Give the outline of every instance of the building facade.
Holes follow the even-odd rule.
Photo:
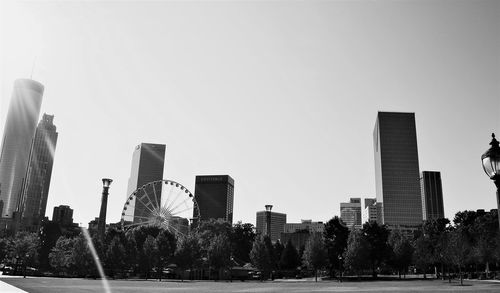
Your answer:
[[[423,171],[420,178],[421,186],[421,194],[423,214],[423,220],[428,220],[433,219],[444,218],[444,209],[442,188],[441,177],[440,172],[432,171]]]
[[[363,202],[365,202],[365,206],[363,210],[362,218],[362,222],[364,223],[373,221],[378,222],[380,221],[379,216],[378,208],[376,200],[376,198],[368,198]]]
[[[234,188],[234,180],[228,175],[204,175],[202,176],[196,176],[195,183],[195,197],[197,205],[194,210],[193,217],[199,213],[201,222],[211,219],[222,219],[232,224],[233,218]]]
[[[374,141],[375,166],[376,182],[376,190],[377,202],[381,204],[381,216],[382,224],[386,224],[390,227],[415,227],[422,223],[422,207],[420,186],[419,179],[419,167],[416,130],[414,113],[378,112],[373,135]]]
[[[60,205],[53,208],[52,222],[57,223],[61,226],[72,226],[73,224],[73,209],[66,205]]]
[[[55,153],[58,135],[56,127],[53,123],[54,116],[50,115],[44,114],[36,129],[35,136],[34,136],[30,153],[29,162],[19,204],[19,209],[21,220],[21,229],[33,232],[38,231],[42,221],[45,216],[47,202]]]
[[[273,243],[277,241],[281,237],[281,233],[284,232],[284,228],[286,223],[286,214],[277,212],[267,211],[260,211],[256,213],[256,233],[262,235],[269,235]],[[268,228],[267,213],[270,213],[270,231],[268,234]]]
[[[314,222],[311,220],[301,220],[301,223],[285,223],[284,228],[284,233],[292,233],[298,231],[306,230],[312,232],[316,232],[323,233],[325,225],[323,222]]]
[[[362,226],[362,219],[361,202],[361,198],[350,198],[350,201],[347,203],[340,203],[340,218],[346,225],[350,229],[360,229]]]
[[[31,145],[40,111],[44,89],[44,86],[40,83],[30,79],[17,79],[14,84],[14,88],[9,107],[3,135],[0,153],[0,206],[4,207],[0,213],[0,217],[5,218],[12,218],[17,209],[29,161],[29,157]]]
[[[128,197],[137,189],[150,182],[164,179],[163,178],[165,153],[166,146],[162,144],[141,143],[140,145],[136,146],[133,153],[132,162],[131,173],[128,184],[127,197]],[[129,207],[133,209],[133,221],[134,223],[142,221],[149,214],[149,210],[145,204],[150,203],[161,203],[161,188],[153,194],[147,194],[150,198],[139,201],[135,196]]]

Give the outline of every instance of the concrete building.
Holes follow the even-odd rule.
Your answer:
[[[286,223],[286,214],[277,212],[269,211],[260,211],[256,213],[256,233],[262,235],[269,235],[273,243],[277,241],[281,237],[281,233],[284,232],[284,228]],[[267,213],[270,213],[270,231],[268,231],[268,220]]]
[[[40,83],[30,79],[19,79],[15,81],[3,134],[0,155],[0,206],[4,207],[0,212],[0,218],[12,219],[17,210],[22,189],[29,161],[29,155],[40,111],[44,89],[44,86]],[[8,224],[8,220],[1,224]]]
[[[18,209],[20,213],[22,230],[34,232],[39,230],[42,221],[45,216],[47,202],[55,153],[56,146],[58,135],[56,127],[53,123],[54,116],[50,115],[44,114],[36,129],[31,148],[28,167],[26,173],[26,178],[22,189],[19,207]]]
[[[419,178],[419,167],[416,130],[414,113],[378,112],[373,135],[374,143],[376,186],[377,202],[381,204],[381,217],[382,223],[392,227],[399,227],[403,229],[415,227],[422,223],[422,205]]]
[[[442,188],[441,177],[440,172],[432,171],[423,171],[420,179],[421,185],[421,192],[423,215],[423,220],[436,219],[440,218],[444,218],[444,209]]]
[[[362,221],[361,202],[361,198],[350,198],[350,201],[347,203],[340,203],[340,218],[346,225],[350,229],[360,229],[362,226]]]
[[[162,144],[141,143],[140,145],[136,146],[133,153],[132,162],[131,173],[128,184],[127,197],[129,197],[133,192],[147,183],[163,179],[165,152],[166,146]],[[149,215],[149,210],[144,203],[161,203],[161,188],[155,192],[157,193],[147,194],[150,198],[140,201],[135,197],[130,205],[134,210],[133,215],[134,223],[139,222],[139,219],[143,219]]]
[[[231,223],[232,225],[233,217],[234,187],[234,180],[228,175],[206,175],[202,176],[196,176],[195,185],[195,197],[197,204],[193,213],[193,216],[197,215],[199,210],[201,221],[212,219],[222,219]]]
[[[57,223],[62,226],[72,226],[73,224],[73,209],[66,205],[60,205],[53,208],[52,222]]]
[[[378,216],[379,214],[377,207],[377,205],[376,198],[368,198],[364,200],[365,204],[363,211],[362,218],[362,220],[363,224],[372,221],[379,222]]]
[[[284,233],[292,233],[298,231],[306,230],[312,232],[316,232],[323,233],[325,225],[323,222],[312,222],[312,220],[301,220],[301,223],[285,223],[284,228]]]

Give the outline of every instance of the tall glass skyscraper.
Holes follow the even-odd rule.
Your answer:
[[[442,187],[440,172],[434,171],[422,171],[421,182],[421,194],[422,198],[423,218],[425,220],[444,218],[444,209]]]
[[[39,82],[29,79],[19,79],[14,82],[14,87],[7,115],[2,141],[0,157],[0,205],[2,208],[0,216],[4,218],[12,218],[18,204],[29,160],[30,150],[40,111],[44,89],[44,86]]]
[[[22,229],[30,231],[38,231],[41,221],[45,216],[47,202],[55,151],[58,135],[56,127],[53,123],[54,116],[50,115],[44,114],[36,129],[31,149],[29,163],[18,209],[21,214],[22,222]]]
[[[195,197],[197,204],[195,207],[194,215],[198,215],[198,207],[199,209],[200,217],[202,221],[212,219],[222,219],[231,223],[232,223],[233,219],[234,182],[234,180],[228,175],[207,175],[203,176],[196,176],[195,183]]]
[[[377,202],[381,204],[381,216],[383,223],[392,226],[403,226],[411,227],[419,225],[422,221],[422,203],[421,198],[419,168],[415,119],[415,113],[378,112],[373,135],[374,139],[375,166],[376,182],[376,190]]]
[[[128,197],[137,189],[150,182],[163,179],[164,163],[166,145],[161,144],[142,143],[136,147],[133,154],[131,173],[128,184],[127,197]],[[136,222],[136,217],[147,217],[147,207],[139,201],[135,201],[134,197],[135,202],[130,205],[134,207],[134,222]],[[161,203],[161,190],[157,190],[155,199],[153,194],[149,200],[149,202],[156,202]],[[144,202],[148,202],[146,199]]]

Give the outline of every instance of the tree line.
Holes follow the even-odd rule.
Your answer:
[[[432,274],[441,277],[456,275],[462,278],[463,273],[476,274],[489,278],[495,270],[500,269],[500,236],[496,212],[465,211],[456,213],[452,223],[447,219],[425,220],[419,229],[409,230],[388,227],[374,222],[365,223],[361,229],[349,230],[337,216],[328,221],[322,234],[312,233],[304,247],[295,247],[290,240],[284,244],[277,240],[274,244],[268,236],[256,235],[253,224],[239,222],[235,226],[221,220],[204,221],[186,237],[177,237],[165,229],[153,226],[139,227],[126,231],[114,228],[108,228],[103,239],[93,234],[91,240],[97,255],[92,254],[88,241],[84,235],[75,231],[61,235],[55,232],[54,227],[48,224],[38,233],[20,233],[14,237],[0,239],[0,262],[7,266],[21,266],[25,268],[34,268],[60,276],[97,277],[96,260],[101,263],[107,276],[114,278],[134,277],[149,278],[160,278],[166,272],[179,278],[232,278],[234,268],[240,268],[249,263],[258,270],[262,279],[288,277],[296,277],[304,273],[316,276],[323,275],[339,279],[342,275],[357,276],[370,275],[375,278],[380,274],[394,274],[403,277],[408,273]]]

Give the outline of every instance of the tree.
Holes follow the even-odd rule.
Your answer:
[[[385,225],[380,225],[376,222],[372,221],[364,224],[362,229],[363,235],[367,242],[368,246],[368,259],[370,263],[372,271],[372,275],[375,279],[377,276],[377,269],[383,261],[387,260],[390,255],[390,248],[387,242],[389,234],[389,230],[387,229]]]
[[[230,265],[230,259],[231,255],[230,244],[227,237],[224,235],[215,235],[212,239],[207,251],[208,260],[209,266],[217,271],[218,279],[220,279],[220,270],[228,268]]]
[[[50,269],[49,254],[56,243],[60,236],[62,236],[62,232],[59,224],[49,221],[43,221],[41,227],[39,234],[40,242],[39,257],[40,267],[42,270],[46,270]]]
[[[125,248],[122,243],[119,235],[115,235],[111,242],[108,246],[106,252],[106,264],[109,269],[109,274],[115,278],[117,271],[122,270],[125,263],[124,261],[125,257]]]
[[[213,237],[223,235],[228,239],[232,239],[233,229],[230,223],[221,219],[211,219],[207,221],[202,221],[196,230],[200,238],[202,247],[206,250],[209,247]]]
[[[202,252],[198,235],[194,233],[192,233],[183,238],[181,238],[175,252],[175,261],[178,267],[182,270],[190,269],[191,270],[199,264],[202,256]]]
[[[408,238],[404,236],[402,232],[398,229],[396,229],[391,232],[389,237],[388,242],[392,250],[391,262],[394,268],[396,268],[398,272],[399,278],[401,278],[401,272],[404,272],[405,276],[408,268],[412,261],[414,249],[410,242]]]
[[[306,244],[303,257],[303,261],[306,266],[310,269],[314,270],[315,274],[315,279],[317,283],[317,271],[327,265],[327,252],[321,235],[312,234]]]
[[[68,274],[71,266],[73,265],[72,254],[74,242],[72,239],[61,236],[57,241],[55,245],[49,254],[49,260],[50,264],[58,273],[63,274]]]
[[[344,258],[346,267],[353,271],[359,276],[361,273],[369,264],[368,260],[369,256],[369,245],[363,234],[362,230],[355,230],[349,234],[346,253],[345,251]]]
[[[253,245],[256,235],[254,231],[254,226],[250,223],[245,223],[237,222],[233,227],[233,231],[231,239],[232,249],[233,258],[239,262],[250,262],[250,257],[249,255]]]
[[[462,269],[466,262],[467,256],[469,255],[471,247],[465,232],[461,227],[453,230],[450,234],[450,239],[448,247],[448,254],[447,254],[449,258],[451,263],[458,267],[460,276],[461,285],[463,285],[463,276]]]
[[[274,261],[275,265],[274,263],[275,268],[280,269],[280,262],[282,253],[284,249],[284,247],[279,240],[277,240],[272,248],[274,253],[275,260]]]
[[[296,249],[293,245],[290,239],[289,239],[281,255],[280,261],[280,265],[281,269],[288,270],[293,270],[297,269],[298,266],[300,266],[300,261],[298,253]]]
[[[263,272],[269,272],[272,267],[271,259],[268,250],[264,241],[264,237],[261,236],[256,239],[253,244],[252,249],[250,253],[250,258],[253,265],[258,269]],[[264,274],[260,275],[263,277]]]
[[[329,220],[325,225],[323,236],[328,255],[330,276],[334,277],[336,267],[337,268],[341,268],[342,264],[342,256],[345,252],[347,248],[347,243],[349,235],[349,230],[339,217],[335,216],[335,217]]]
[[[88,276],[92,276],[96,277],[98,274],[95,262],[89,248],[89,244],[83,234],[81,234],[74,238],[73,249],[72,248],[71,259],[74,265],[73,270],[78,276],[83,277]]]
[[[158,266],[159,278],[161,282],[161,277],[163,270],[163,268],[167,266],[172,260],[176,249],[177,244],[177,240],[174,234],[167,230],[162,230],[156,238],[156,242],[158,247],[158,255],[159,257],[158,262]]]
[[[143,244],[142,251],[142,255],[144,258],[144,264],[146,280],[147,278],[148,280],[151,269],[157,264],[158,254],[158,247],[156,241],[154,237],[150,235],[148,235]]]

